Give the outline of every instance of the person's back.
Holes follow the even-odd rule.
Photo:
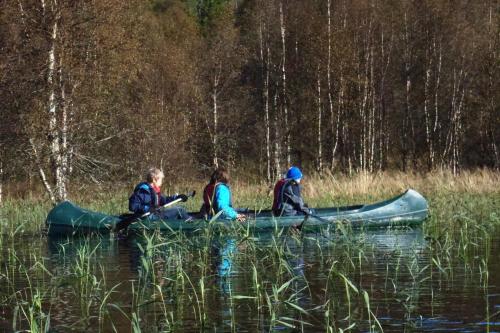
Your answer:
[[[200,210],[200,214],[206,218],[207,218],[216,214],[215,207],[215,190],[218,184],[215,179],[213,182],[212,179],[211,180],[205,187],[203,191],[203,202],[202,206]]]
[[[140,182],[134,189],[132,194],[129,198],[129,210],[137,214],[142,214],[146,213],[155,208],[159,206],[159,202],[158,197],[155,193],[153,188],[146,182]]]
[[[236,212],[232,205],[231,192],[229,185],[229,174],[225,168],[220,167],[216,169],[212,175],[209,183],[204,190],[204,203],[200,212],[208,218],[222,211],[220,218],[234,220],[244,220],[245,216]]]
[[[302,173],[298,167],[292,167],[287,171],[286,178],[280,179],[276,184],[274,188],[273,213],[276,216],[291,216],[299,214],[309,214],[310,211],[304,202],[301,193],[300,181],[302,177]]]

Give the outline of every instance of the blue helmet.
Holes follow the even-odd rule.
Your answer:
[[[293,167],[289,168],[286,174],[286,178],[291,179],[297,180],[302,178],[302,176],[303,176],[301,171],[298,167],[292,166]]]

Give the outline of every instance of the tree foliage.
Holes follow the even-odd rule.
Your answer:
[[[158,165],[177,178],[191,176],[220,163],[262,176],[279,174],[289,162],[310,168],[346,171],[396,169],[428,170],[441,167],[452,168],[457,174],[462,168],[500,167],[499,56],[500,21],[498,1],[460,1],[278,0],[113,0],[93,1],[18,0],[0,2],[0,99],[2,103],[2,121],[0,125],[0,152],[6,180],[31,179],[45,170],[48,184],[58,187],[72,179],[98,181],[136,178],[147,166]]]

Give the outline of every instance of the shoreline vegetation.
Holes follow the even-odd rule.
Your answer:
[[[363,172],[351,175],[325,173],[306,176],[303,183],[303,194],[310,207],[323,207],[373,203],[377,201],[384,200],[401,193],[410,188],[417,190],[429,201],[431,215],[453,217],[463,210],[475,216],[483,216],[493,214],[500,218],[500,173],[485,169],[478,169],[473,171],[464,171],[457,177],[451,171],[443,170],[422,174],[418,173],[384,172],[372,174]],[[48,197],[41,190],[28,192],[21,198],[11,198],[8,194],[0,207],[0,224],[3,230],[19,227],[19,223],[31,221],[24,226],[28,230],[39,230],[43,228],[46,215],[52,206]],[[106,185],[83,185],[71,189],[69,199],[81,207],[111,214],[119,214],[127,212],[127,204],[133,181],[128,185],[116,183],[114,189]],[[234,193],[234,207],[268,210],[272,202],[272,190],[270,184],[244,181],[241,175],[236,175],[231,185]],[[197,180],[188,184],[185,180],[174,185],[171,177],[170,184],[165,185],[165,190],[171,193],[196,190],[198,194],[184,205],[190,211],[198,211],[202,200],[201,195],[204,183]],[[473,205],[481,205],[481,208],[474,209]]]

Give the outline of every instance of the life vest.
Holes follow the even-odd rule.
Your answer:
[[[204,203],[202,211],[203,214],[208,215],[215,215],[217,209],[215,201],[215,190],[219,183],[212,184],[208,183],[204,189],[203,194],[203,199]]]
[[[150,184],[146,182],[142,182],[136,186],[132,195],[129,200],[130,205],[130,201],[134,200],[134,197],[139,195],[140,191],[146,191],[150,196],[152,200],[151,205],[150,203],[150,208],[154,208],[158,207],[159,203],[159,193],[156,192]]]
[[[283,178],[278,181],[275,185],[274,189],[274,193],[273,204],[272,209],[275,214],[279,215],[282,208],[283,200],[283,192],[287,184],[291,183],[292,179]]]

